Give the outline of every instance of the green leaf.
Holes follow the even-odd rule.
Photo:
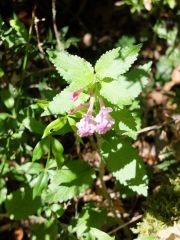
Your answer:
[[[82,192],[86,191],[91,185],[93,181],[94,175],[94,169],[90,168],[88,164],[82,161],[78,160],[72,160],[74,161],[70,161],[67,165],[63,166],[61,170],[58,170],[54,177],[53,178],[51,183],[49,186],[49,190],[47,194],[47,198],[46,201],[50,203],[53,202],[63,202],[68,200],[78,195]]]
[[[14,106],[14,102],[15,104],[14,98],[9,90],[10,89],[4,89],[0,92],[0,96],[3,102],[8,109],[12,109]]]
[[[135,69],[131,70],[124,76],[119,76],[118,80],[108,81],[104,81],[101,83],[101,87],[100,94],[105,98],[111,103],[121,108],[125,105],[130,105],[135,98],[142,92],[143,88],[147,85],[148,81],[148,75],[147,71],[149,71],[150,66],[151,62],[150,64],[146,64]]]
[[[137,59],[138,53],[141,47],[141,45],[130,45],[132,46],[125,47],[121,49],[122,48],[116,48],[109,51],[102,55],[98,61],[96,62],[95,69],[97,76],[99,79],[110,78],[116,79],[121,75],[128,71],[131,66],[135,61]]]
[[[52,152],[54,156],[54,157],[56,160],[58,167],[59,167],[63,164],[64,160],[63,154],[64,150],[64,149],[61,143],[56,139],[52,138],[51,142],[52,148]]]
[[[101,239],[106,240],[115,240],[115,238],[113,237],[111,237],[106,233],[96,228],[90,228],[90,236],[91,234],[94,238],[95,236],[97,240],[103,240]]]
[[[17,35],[22,39],[20,40],[24,40],[24,43],[28,41],[28,34],[23,23],[20,21],[19,20],[15,14],[13,17],[14,18],[9,21],[9,22],[12,28],[16,31]]]
[[[91,64],[84,59],[79,57],[75,55],[72,55],[65,51],[53,51],[49,50],[48,52],[51,62],[53,63],[57,70],[60,74],[70,85],[71,90],[77,90],[85,87],[94,82],[95,78],[94,74],[94,70]]]
[[[140,130],[141,124],[140,117],[136,114],[138,113],[132,112],[128,109],[127,108],[123,108],[123,109],[113,111],[111,114],[111,115],[115,120],[115,130],[123,135],[129,136],[130,138],[135,139],[136,139],[138,131]]]
[[[147,84],[148,82],[149,73],[151,65],[151,61],[150,63],[146,64],[143,65],[138,68],[135,68],[131,70],[125,75],[126,79],[124,84],[125,84],[127,89],[129,93],[133,99],[137,97],[143,90]],[[120,79],[118,80],[122,81],[124,80]]]
[[[41,159],[42,156],[46,154],[50,151],[50,139],[48,138],[44,138],[40,140],[36,145],[33,151],[33,156],[32,161],[35,161]]]
[[[2,68],[0,66],[0,78],[4,76],[4,72]]]
[[[70,99],[70,93],[72,92],[69,87],[67,87],[53,98],[53,99],[49,104],[47,108],[42,115],[42,116],[58,114],[63,114],[74,108],[87,101],[89,97],[87,94],[81,93],[78,99],[74,102],[71,100]]]
[[[169,48],[166,52],[166,54],[160,57],[160,58],[156,65],[156,80],[160,81],[161,85],[164,85],[164,82],[168,82],[171,77],[171,74],[174,68],[178,65],[179,65],[180,54],[180,50],[179,49],[175,49]]]
[[[159,38],[165,39],[167,38],[168,30],[167,30],[165,21],[158,20],[160,21],[157,21],[155,25],[153,27],[153,31],[157,34]]]
[[[122,37],[118,39],[117,43],[115,43],[115,46],[118,47],[125,47],[131,45],[135,45],[136,41],[135,37],[130,36],[126,35],[123,35]]]
[[[29,117],[25,118],[22,122],[22,125],[26,128],[31,132],[36,133],[42,135],[45,127],[44,124],[37,120],[33,118]]]
[[[11,218],[18,220],[26,219],[27,217],[32,215],[36,213],[37,211],[41,206],[41,199],[38,197],[34,199],[33,198],[32,189],[28,187],[24,187],[26,188],[22,188],[11,193],[8,197],[5,203],[5,206],[9,215],[11,216]]]
[[[120,54],[120,47],[116,48],[106,52],[106,53],[102,55],[96,63],[95,66],[95,70],[98,78],[102,79],[105,78],[114,78],[118,77],[121,73],[121,69],[119,69],[120,61],[119,62]]]
[[[47,187],[48,181],[48,176],[47,171],[43,170],[38,177],[35,177],[37,178],[33,180],[33,186],[34,184],[33,191],[33,199],[37,197],[38,196],[40,196],[43,190]]]
[[[31,235],[31,240],[48,240],[53,239],[51,240],[57,239],[58,229],[58,222],[53,219],[49,219],[51,220],[44,220],[46,221],[40,224],[32,224],[30,225]]]
[[[114,177],[122,184],[128,187],[139,194],[141,194],[145,196],[147,196],[148,183],[148,180],[143,161],[142,160],[138,154],[137,150],[132,147],[131,143],[124,139],[120,139],[119,137],[108,134],[108,135],[105,140],[101,147],[101,154],[108,167],[111,171]]]
[[[76,120],[68,116],[68,122],[71,127],[73,130],[74,131],[78,130],[77,129],[76,124]]]
[[[42,170],[43,168],[41,164],[32,162],[28,162],[26,163],[21,165],[16,168],[16,170],[22,174],[30,174],[34,175],[35,174],[39,174]]]
[[[0,179],[0,204],[2,204],[6,199],[7,194],[7,190],[5,182],[3,179]]]
[[[37,105],[41,108],[44,109],[48,107],[49,102],[46,100],[42,99],[38,99],[37,101]]]
[[[42,138],[44,138],[51,134],[53,134],[53,133],[58,131],[65,126],[66,122],[67,122],[67,118],[66,117],[62,117],[60,118],[59,118],[53,121],[45,128]]]
[[[0,120],[4,120],[8,118],[13,117],[8,113],[0,113]]]
[[[174,0],[166,0],[170,8],[173,9],[176,5],[176,1]]]
[[[126,88],[127,86],[126,81],[125,83],[124,78],[120,77],[122,78],[122,82],[121,80],[116,80],[109,82],[102,82],[101,85],[100,95],[101,95],[105,98],[111,103],[115,105],[116,105],[121,108],[121,107],[125,105],[129,105],[132,103],[132,99],[131,96]]]
[[[79,240],[82,236],[87,236],[85,235],[89,232],[89,228],[92,227],[97,228],[101,228],[103,224],[105,224],[107,213],[105,209],[98,209],[92,204],[86,204],[81,211],[72,221],[70,226],[69,227],[69,231],[70,229],[73,234],[75,231]],[[93,220],[96,219],[96,221]],[[71,229],[72,227],[72,231]]]

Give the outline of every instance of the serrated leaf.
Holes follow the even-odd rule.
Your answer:
[[[33,156],[32,161],[35,161],[41,159],[42,156],[46,154],[47,154],[50,149],[50,142],[49,138],[43,138],[45,139],[41,139],[36,145],[33,151]]]
[[[89,96],[87,94],[81,93],[78,99],[74,102],[71,100],[70,99],[70,93],[72,92],[69,87],[67,87],[53,98],[53,99],[49,104],[48,108],[46,109],[42,115],[43,116],[58,114],[63,114],[76,107],[88,100]]]
[[[106,99],[111,103],[120,107],[124,106],[125,105],[129,105],[132,103],[132,99],[131,96],[126,88],[128,86],[122,77],[122,82],[120,79],[119,81],[115,80],[114,80],[110,82],[102,82],[101,85],[100,95],[104,97]]]
[[[45,128],[42,138],[44,138],[51,134],[53,134],[53,133],[58,131],[65,126],[66,122],[67,122],[67,118],[66,117],[62,117],[60,118],[59,118],[53,121]]]
[[[62,169],[57,172],[53,178],[51,183],[49,186],[49,190],[47,194],[47,198],[46,201],[51,202],[61,202],[66,201],[72,198],[73,197],[78,195],[86,190],[91,186],[94,176],[94,169],[90,168],[88,164],[82,161],[78,160],[75,160],[70,162],[66,165],[62,167]]]
[[[140,129],[141,124],[140,117],[138,117],[136,113],[130,111],[129,109],[124,108],[122,109],[113,111],[111,114],[111,115],[115,120],[115,130],[123,135],[129,136],[130,138],[135,139],[136,139],[137,135],[137,133]]]
[[[12,215],[14,219],[20,220],[25,219],[29,216],[30,216],[36,213],[37,211],[41,206],[41,201],[40,197],[33,199],[32,193],[32,189],[28,187],[24,188],[22,188],[13,192],[12,193],[8,198],[5,203],[5,206],[9,215]]]
[[[105,222],[107,213],[105,209],[98,209],[92,204],[86,204],[81,211],[74,219],[72,219],[70,227],[69,225],[69,230],[72,232],[76,232],[78,239],[79,239],[83,236],[87,236],[85,235],[89,232],[89,228],[92,227],[97,228],[101,228],[102,226]],[[96,219],[96,221],[93,220]]]
[[[142,160],[138,154],[136,149],[134,149],[130,143],[126,140],[116,136],[112,136],[109,134],[106,138],[104,143],[102,144],[101,149],[101,154],[104,160],[107,164],[113,175],[120,183],[128,187],[139,194],[141,194],[145,196],[147,196],[148,182],[148,180],[144,165]]]
[[[147,71],[144,70],[143,67],[146,68],[149,66],[145,65],[143,66],[142,67],[138,69],[134,69],[130,71],[124,76],[119,76],[118,80],[108,81],[103,81],[101,84],[100,94],[105,98],[111,103],[121,108],[125,105],[129,105],[133,102],[131,101],[136,98],[142,92],[143,88],[147,85],[148,79],[148,75]]]
[[[91,64],[84,59],[79,57],[75,55],[72,55],[65,51],[53,51],[49,50],[48,53],[51,61],[54,65],[61,76],[69,83],[70,83],[70,88],[73,90],[77,90],[83,88],[87,86],[95,80],[94,71],[94,70]]]
[[[132,98],[136,98],[142,91],[144,89],[148,82],[149,73],[151,65],[151,61],[150,63],[146,64],[143,65],[138,68],[135,68],[131,70],[125,75],[125,79],[126,79],[124,84],[125,84],[128,91]],[[118,80],[123,81],[121,78]]]
[[[56,160],[58,167],[60,167],[64,161],[64,159],[63,155],[64,149],[61,143],[56,139],[52,138],[51,143],[52,148],[52,152],[54,156],[54,157]]]
[[[113,49],[109,51],[108,51],[102,55],[96,63],[95,65],[95,69],[97,76],[101,79],[110,77],[111,78],[115,78],[120,75],[119,68],[119,62],[118,60],[120,56],[120,47]]]
[[[48,176],[47,171],[43,170],[39,175],[40,176],[35,177],[37,178],[33,180],[34,187],[33,188],[33,199],[37,197],[38,196],[40,196],[43,190],[47,187],[48,181]]]
[[[121,75],[127,72],[131,66],[135,61],[137,59],[138,53],[141,47],[141,45],[130,45],[132,46],[125,47],[121,49],[122,48],[116,48],[109,51],[102,55],[98,61],[96,62],[95,69],[97,76],[99,79],[110,78],[116,79]]]

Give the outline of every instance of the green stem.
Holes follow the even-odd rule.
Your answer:
[[[25,79],[25,74],[27,66],[28,60],[28,47],[30,46],[28,46],[32,37],[32,32],[34,20],[34,11],[32,14],[32,20],[29,28],[28,37],[25,50],[25,55],[23,59],[22,66],[22,71],[20,81],[20,85],[18,91],[18,97],[16,103],[16,110],[18,114],[18,109],[20,100],[20,96],[23,83],[24,77]]]
[[[105,173],[105,165],[102,158],[100,159],[99,170],[99,177],[101,185],[101,188],[102,196],[107,200],[109,207],[113,213],[113,214],[115,218],[115,219],[119,225],[124,225],[124,226],[123,230],[125,235],[128,237],[132,237],[132,235],[130,231],[126,226],[123,220],[122,219],[121,217],[120,219],[116,212],[114,208],[114,205],[110,195],[108,192],[107,188],[103,179],[103,177]],[[97,137],[98,149],[100,145],[100,139],[98,135]]]
[[[34,21],[34,11],[32,14],[32,19],[29,29],[28,36],[28,40],[26,46],[26,53],[23,60],[22,71],[21,82],[21,86],[24,78],[25,72],[27,66],[28,58],[28,45],[30,42],[32,36],[32,32]]]

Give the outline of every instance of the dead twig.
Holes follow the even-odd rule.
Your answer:
[[[60,36],[56,23],[56,0],[52,0],[52,20],[54,32],[56,39],[58,47],[59,49],[61,47]]]
[[[42,47],[42,42],[41,44],[40,38],[38,26],[38,22],[40,21],[36,16],[36,6],[35,6],[33,11],[32,16],[34,23],[34,27],[36,35],[37,41],[37,45],[40,52],[44,55],[45,53]],[[44,21],[44,19],[40,20],[43,21]]]
[[[158,130],[164,127],[164,125],[151,125],[153,126],[149,126],[142,129],[138,131],[138,135],[143,133],[155,130]]]
[[[121,229],[125,228],[126,227],[134,222],[135,222],[142,218],[143,216],[144,215],[139,215],[134,217],[130,220],[130,221],[119,226],[109,232],[108,234],[111,234],[109,235],[113,234]]]
[[[159,125],[154,125],[146,127],[138,131],[138,135],[144,133],[149,132],[155,130],[159,130],[167,126],[172,124],[176,124],[180,122],[180,116],[178,115],[172,115],[171,117],[170,115],[170,120]]]

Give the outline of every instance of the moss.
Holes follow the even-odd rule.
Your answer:
[[[151,215],[163,222],[167,224],[170,224],[179,219],[180,213],[179,211],[180,207],[180,178],[176,177],[175,179],[171,178],[170,178],[168,182],[167,180],[159,187],[153,195],[149,197],[147,201],[148,211]]]
[[[150,213],[146,213],[145,217],[144,217],[142,222],[138,223],[136,229],[134,228],[131,230],[135,233],[138,234],[139,237],[150,236],[151,236],[155,237],[157,232],[167,226],[161,221],[157,219],[152,215]]]
[[[151,236],[156,237],[158,231],[167,227],[173,225],[173,221],[180,222],[180,178],[176,176],[177,177],[171,176],[171,178],[170,179],[167,175],[162,185],[156,188],[154,193],[147,199],[147,207],[145,215],[142,222],[137,224],[137,225],[136,229],[132,229],[134,233],[138,234],[139,237],[147,236]]]

